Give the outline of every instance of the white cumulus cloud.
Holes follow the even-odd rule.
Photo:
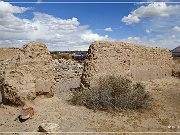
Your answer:
[[[180,41],[179,38],[178,40],[179,36],[177,37],[174,35],[170,35],[172,36],[155,37],[150,38],[148,37],[129,37],[125,39],[121,39],[121,41],[122,41],[130,43],[144,45],[146,46],[157,47],[157,46],[163,48],[173,49],[178,46],[179,46]]]
[[[124,16],[122,19],[122,22],[124,22],[129,25],[129,24],[138,23],[139,23],[140,20],[138,16],[130,14],[128,16]]]
[[[83,39],[83,40],[91,42],[96,40],[96,41],[100,40],[104,40],[109,37],[107,35],[103,36],[99,36],[98,34],[93,33],[89,30],[90,31],[87,31],[82,34],[81,35],[81,39]]]
[[[141,43],[141,41],[140,37],[128,37],[127,42],[132,43],[137,43],[137,44]]]
[[[6,15],[10,13],[22,13],[30,9],[31,8],[20,7],[16,6],[12,6],[12,5],[6,2],[0,1],[0,5],[1,9],[0,7],[0,13],[1,15],[6,14]]]
[[[105,28],[104,31],[111,32],[113,31],[111,27],[107,27],[109,28]]]
[[[68,19],[64,19],[60,18],[50,15],[38,12],[35,12],[32,19],[19,18],[16,14],[22,14],[26,11],[32,9],[28,7],[22,7],[14,6],[6,2],[0,2],[0,47],[16,47],[33,40],[34,41],[38,41],[43,42],[47,44],[49,49],[52,50],[68,50],[69,48],[72,50],[87,49],[87,48],[90,44],[92,42],[96,40],[104,40],[108,39],[108,35],[102,36],[98,34],[89,29],[88,25],[81,25],[77,18],[75,17]]]
[[[175,35],[171,35],[171,36],[174,40],[176,37]]]
[[[150,32],[151,34],[151,30],[150,29],[146,29],[145,32],[149,34]]]
[[[146,17],[161,16],[169,16],[176,13],[180,12],[180,5],[168,5],[164,2],[154,2],[156,3],[152,3],[145,6],[142,6],[131,12],[128,16],[124,16],[122,19],[122,22],[125,22],[127,24],[139,23],[142,17]]]
[[[178,32],[180,32],[180,27],[178,26],[174,26],[172,30]]]

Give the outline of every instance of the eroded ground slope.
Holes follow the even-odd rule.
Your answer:
[[[180,131],[177,126],[179,126],[180,126],[180,105],[179,107],[180,99],[180,80],[175,78],[169,78],[145,82],[147,86],[146,88],[150,91],[154,99],[153,102],[153,106],[152,110],[145,111],[131,112],[110,113],[99,111],[95,112],[83,106],[77,106],[73,105],[68,101],[71,99],[71,95],[70,91],[63,91],[59,93],[59,94],[52,98],[44,98],[36,99],[36,112],[32,119],[27,120],[27,121],[22,123],[17,120],[15,120],[19,114],[21,108],[17,108],[6,106],[0,107],[0,117],[1,115],[0,124],[0,132],[7,132],[9,131],[14,132],[28,132],[37,131],[40,124],[44,122],[51,123],[56,123],[60,125],[61,131],[66,132],[117,132],[126,131],[153,132],[178,131]],[[173,129],[167,126],[175,126],[177,127]]]

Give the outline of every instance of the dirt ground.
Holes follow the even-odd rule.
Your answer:
[[[180,57],[176,57],[175,59],[174,57],[175,66],[174,67],[175,71],[180,71]]]
[[[73,105],[70,101],[72,95],[68,88],[75,87],[79,85],[79,81],[77,80],[60,81],[57,85],[58,91],[55,97],[51,98],[37,98],[35,101],[36,111],[34,117],[22,123],[16,119],[20,112],[21,108],[19,107],[1,106],[0,111],[0,132],[37,132],[40,124],[45,123],[55,123],[59,125],[61,129],[60,133],[61,132],[180,132],[180,79],[170,77],[168,78],[144,82],[146,84],[146,88],[151,94],[153,98],[153,106],[151,110],[142,110],[136,111],[120,112],[112,113],[101,111],[94,111],[83,106],[77,106]],[[72,84],[75,86],[70,86],[67,84]]]

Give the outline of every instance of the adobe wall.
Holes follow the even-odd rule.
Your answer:
[[[0,48],[0,62],[4,60],[13,58],[13,56],[20,52],[20,49],[18,48]]]
[[[18,49],[18,51],[14,51],[15,55],[9,53],[13,50],[9,49],[3,50],[0,51],[7,55],[0,58],[2,59],[6,59],[7,60],[2,61],[0,67],[0,92],[2,96],[2,102],[8,104],[13,105],[11,104],[18,105],[23,105],[26,101],[30,100],[34,100],[37,96],[44,95],[48,97],[52,97],[54,95],[55,91],[55,64],[45,44],[36,42],[31,42]],[[8,53],[11,56],[7,56]],[[8,61],[6,58],[9,58]]]
[[[134,81],[143,81],[161,78],[172,75],[172,73],[173,61],[171,52],[167,49],[147,47],[143,46],[135,45],[127,43],[121,42],[112,42],[102,41],[100,42],[93,42],[90,46],[88,52],[87,60],[85,62],[84,70],[81,79],[81,84],[83,84],[85,88],[86,87],[91,87],[97,84],[99,77],[107,75],[119,75],[126,76]]]

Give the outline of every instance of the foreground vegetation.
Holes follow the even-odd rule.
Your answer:
[[[144,108],[146,109],[151,107],[151,97],[148,92],[145,91],[145,87],[141,83],[137,83],[133,84],[130,80],[124,77],[118,76],[120,77],[110,76],[105,76],[107,77],[100,78],[97,87],[92,89],[84,89],[80,88],[73,91],[73,97],[72,99],[73,103],[80,105],[84,105],[89,108],[96,110],[107,110],[111,111],[114,110],[121,111],[119,110],[135,109]]]

